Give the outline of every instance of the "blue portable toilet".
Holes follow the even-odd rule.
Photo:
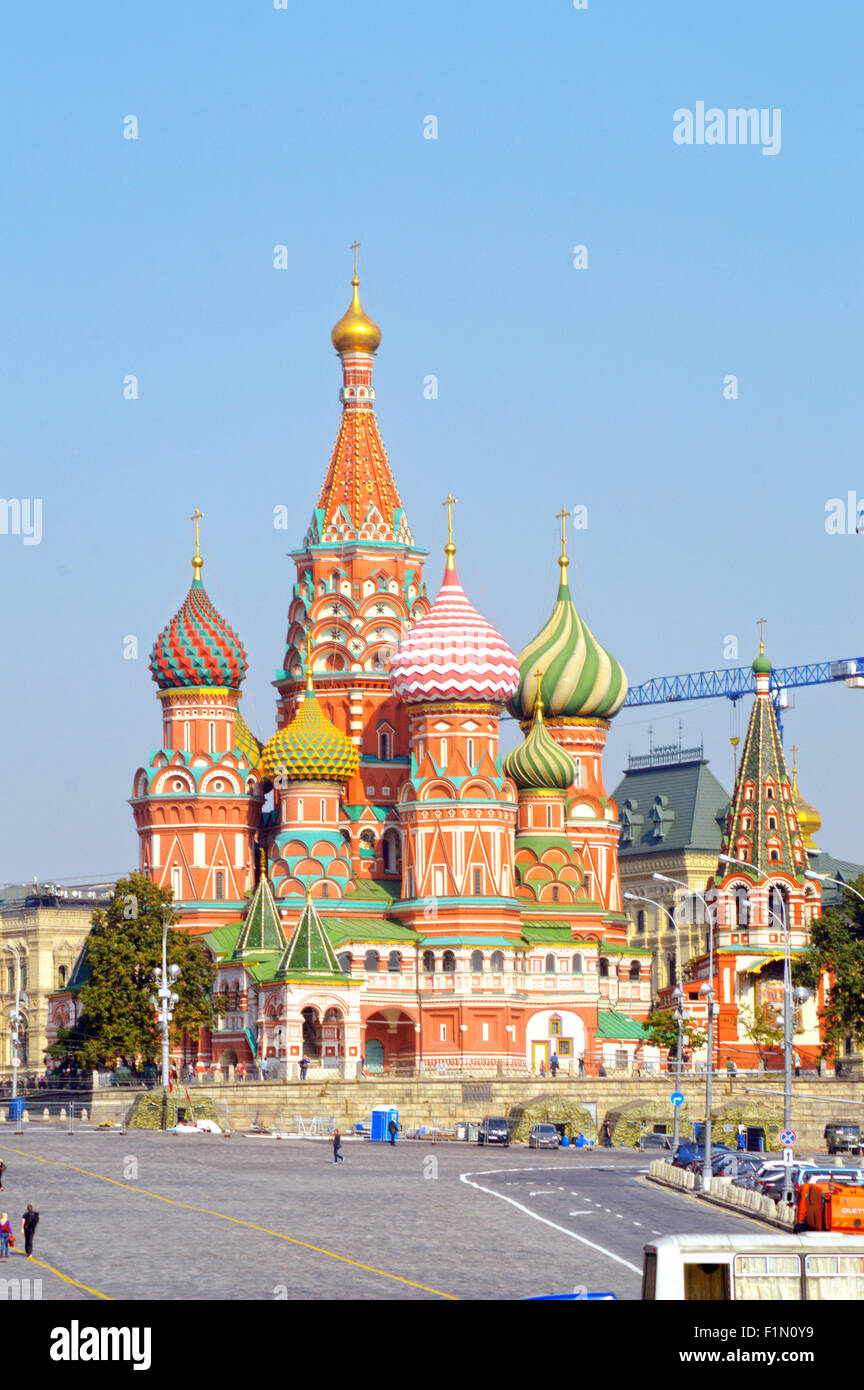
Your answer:
[[[380,1105],[372,1108],[371,1125],[371,1133],[370,1137],[372,1142],[389,1142],[389,1124],[392,1117],[399,1124],[399,1113],[396,1107],[385,1105]]]
[[[25,1097],[16,1097],[9,1100],[8,1116],[10,1121],[19,1122],[23,1121],[26,1104]]]

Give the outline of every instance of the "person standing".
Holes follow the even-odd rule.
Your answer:
[[[344,1162],[344,1157],[341,1153],[341,1138],[340,1131],[336,1128],[333,1134],[333,1163]]]
[[[603,1146],[608,1148],[613,1146],[612,1133],[610,1125],[608,1120],[604,1120],[601,1133],[602,1133],[602,1142]]]
[[[397,1135],[399,1130],[399,1126],[395,1118],[391,1116],[388,1126],[389,1142],[391,1146],[395,1145]]]
[[[25,1239],[25,1254],[27,1258],[32,1258],[33,1241],[36,1228],[39,1222],[39,1213],[34,1210],[32,1204],[28,1204],[27,1209],[22,1219],[22,1233]]]
[[[300,1068],[300,1079],[305,1081],[308,1069],[310,1064],[308,1058],[304,1055],[301,1059],[299,1066]]]
[[[0,1190],[3,1190],[3,1176],[5,1172],[6,1168],[6,1164],[0,1159]]]
[[[801,1065],[801,1058],[800,1053],[796,1050],[794,1054],[794,1071],[796,1077],[800,1077]]]
[[[0,1259],[8,1259],[9,1255],[9,1245],[12,1234],[7,1212],[3,1212],[0,1218]]]
[[[553,1052],[550,1062],[549,1070],[553,1079],[556,1078],[560,1064],[559,1059],[557,1054]]]
[[[547,1074],[545,1060],[541,1060],[539,1070],[539,1075],[544,1078]]]

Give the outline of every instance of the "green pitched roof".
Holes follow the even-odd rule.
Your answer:
[[[796,864],[793,847],[800,836],[796,805],[791,794],[791,783],[785,761],[772,696],[765,692],[756,694],[740,760],[728,825],[722,846],[723,850],[750,862],[757,873],[785,872],[794,877],[802,874],[807,865],[805,856]],[[719,865],[716,878],[722,879],[735,872],[738,867]],[[779,859],[769,860],[769,838],[778,846]],[[769,779],[773,780],[775,795],[770,798],[766,795],[766,785]],[[739,848],[739,839],[745,840],[750,848],[746,853]],[[776,823],[773,829],[768,827],[768,817],[773,814]],[[746,794],[749,782],[752,795],[748,801]]]
[[[634,1040],[643,1041],[647,1035],[644,1026],[639,1022],[611,1009],[600,1009],[598,1013],[598,1023],[596,1037],[601,1039],[626,1040]]]
[[[358,941],[376,941],[395,943],[417,940],[417,933],[412,929],[392,920],[383,917],[347,916],[341,917],[326,917],[322,919],[330,941],[335,945],[341,945],[347,942]]]
[[[722,827],[730,797],[708,767],[707,759],[694,760],[627,771],[613,793],[622,829],[618,852],[619,858],[686,849],[701,850],[713,854],[719,852],[722,838]]]
[[[232,955],[235,949],[238,937],[242,929],[242,923],[234,923],[214,928],[203,934],[203,940],[216,957],[223,957]]]
[[[400,891],[400,883],[396,880],[387,880],[367,878],[363,878],[358,881],[355,889],[347,891],[343,901],[350,902],[367,900],[378,904],[385,903],[389,904],[398,899]]]
[[[262,873],[249,906],[235,950],[236,955],[246,951],[260,951],[264,950],[285,951],[286,941],[267,875]]]
[[[313,974],[318,975],[342,975],[341,971],[326,931],[315,909],[312,899],[308,897],[303,911],[277,969],[279,975]]]

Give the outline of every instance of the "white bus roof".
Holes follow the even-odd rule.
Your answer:
[[[859,1238],[840,1232],[814,1232],[796,1235],[791,1233],[753,1234],[743,1232],[739,1234],[704,1234],[664,1235],[645,1245],[644,1249],[650,1251],[665,1251],[676,1249],[683,1252],[720,1251],[739,1252],[743,1249],[754,1252],[765,1251],[812,1251],[817,1248],[822,1249],[827,1245],[835,1245],[853,1254],[864,1253],[864,1232]]]

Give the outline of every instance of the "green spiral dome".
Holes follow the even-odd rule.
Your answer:
[[[531,729],[521,745],[511,752],[504,761],[504,772],[516,785],[519,790],[565,791],[573,784],[576,770],[574,760],[554,739],[543,722],[542,701],[535,705],[534,720]]]
[[[566,557],[562,557],[562,575],[557,599],[549,618],[540,632],[519,654],[520,684],[508,707],[513,715],[524,723],[532,717],[537,695],[537,670],[542,669],[544,706],[548,718],[612,718],[625,702],[628,687],[626,675],[622,667],[597,641],[576,610],[571,597],[566,577]]]

